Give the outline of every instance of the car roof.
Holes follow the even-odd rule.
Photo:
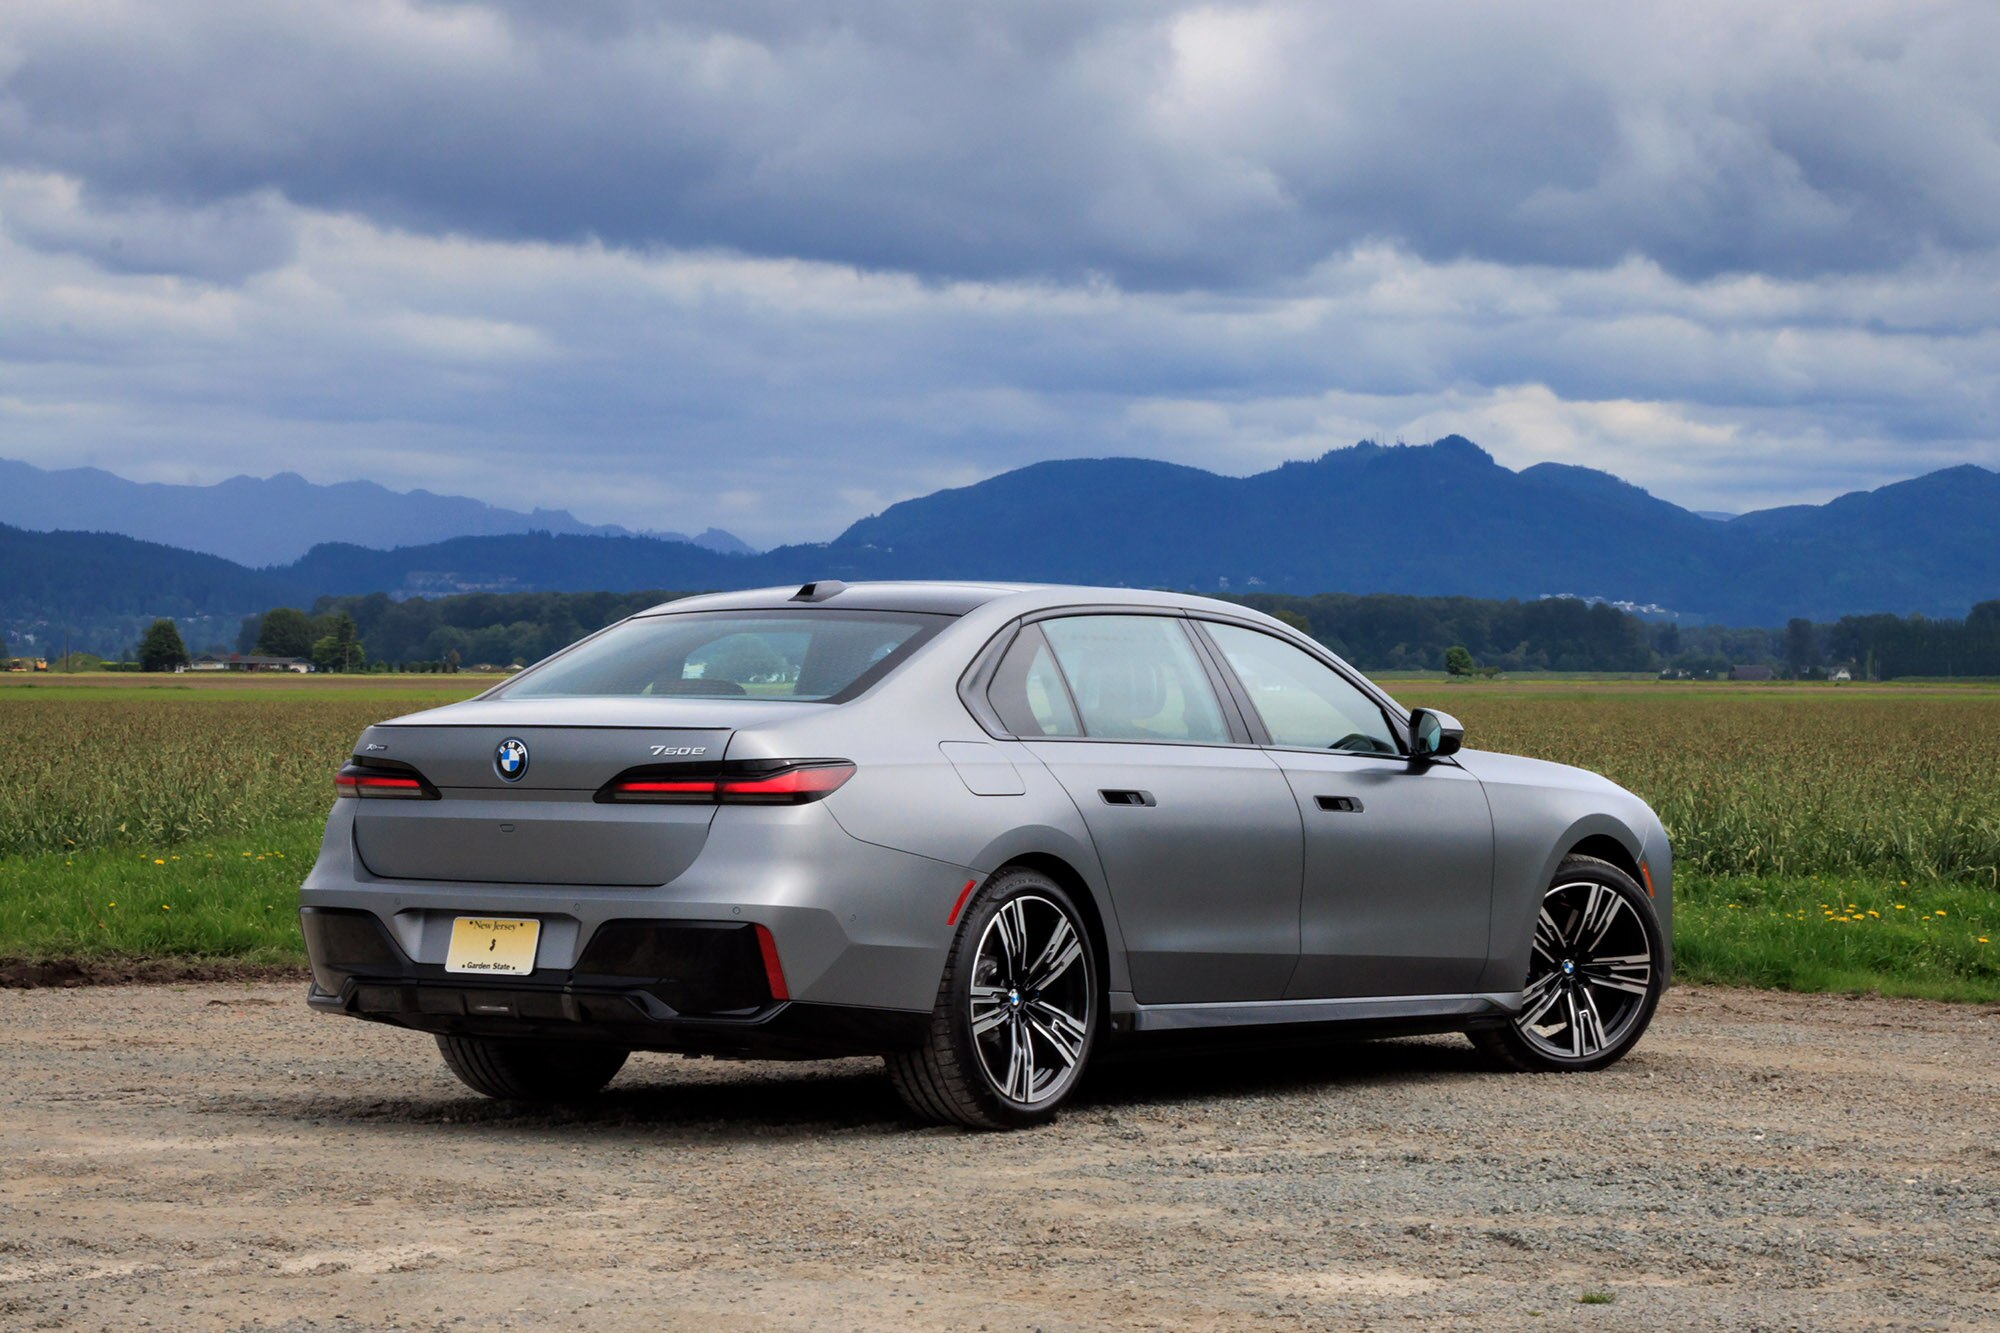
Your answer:
[[[1043,584],[930,581],[863,582],[849,584],[824,579],[814,583],[704,594],[649,607],[642,615],[717,610],[759,610],[785,608],[921,612],[962,615],[989,604],[1003,602],[1017,615],[1060,606],[1137,605],[1179,610],[1205,609],[1242,615],[1246,608],[1191,594],[1123,588]]]

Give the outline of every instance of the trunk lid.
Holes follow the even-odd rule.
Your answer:
[[[355,847],[368,871],[381,878],[565,885],[657,886],[677,878],[699,855],[716,809],[711,805],[601,805],[593,797],[604,784],[627,769],[660,764],[715,762],[723,758],[734,729],[724,721],[730,702],[662,701],[650,708],[616,700],[623,725],[607,725],[612,711],[604,700],[474,701],[368,728],[354,747],[357,760],[388,760],[413,767],[438,789],[441,799],[429,801],[359,799],[355,815]],[[502,747],[520,771],[511,779],[502,775]]]

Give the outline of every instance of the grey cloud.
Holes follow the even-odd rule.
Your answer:
[[[358,475],[648,527],[726,526],[765,543],[827,536],[882,503],[1047,457],[1133,452],[1242,473],[1368,437],[1466,432],[1518,467],[1548,456],[1611,469],[1703,507],[1745,507],[1971,459],[1989,462],[2000,361],[2000,311],[1975,326],[1958,293],[1994,270],[1940,259],[1846,280],[1685,283],[1645,264],[1595,270],[1536,269],[1467,261],[1437,265],[1395,248],[1369,247],[1319,265],[1308,283],[1254,294],[1128,292],[1107,284],[947,283],[796,260],[429,237],[286,205],[290,260],[235,284],[165,283],[11,241],[0,209],[0,367],[35,366],[0,403],[0,453],[174,479],[291,467],[323,481]],[[1873,328],[1859,315],[1893,290],[1910,327]],[[50,183],[0,175],[0,199]],[[1961,331],[1933,335],[1931,309],[1949,313]]]
[[[2000,47],[2000,11],[1990,6],[1821,6],[1785,12],[1721,4],[1340,6],[934,5],[913,1],[842,8],[764,4],[557,6],[216,0],[191,8],[17,0],[1,16],[0,154],[117,192],[219,200],[270,186],[299,202],[424,228],[499,237],[736,249],[947,277],[1072,279],[1102,272],[1126,287],[1246,289],[1283,281],[1364,239],[1389,239],[1426,258],[1599,266],[1641,253],[1683,277],[1744,270],[1799,274],[1892,269],[1924,250],[1981,250],[2000,240],[2000,87],[1968,53]]]
[[[177,6],[8,0],[0,25],[0,454],[175,480],[292,468],[322,481],[361,476],[646,527],[725,526],[765,543],[827,536],[881,504],[1047,457],[1136,453],[1244,473],[1369,437],[1471,435],[1515,467],[1550,457],[1617,471],[1686,504],[1731,509],[1816,497],[1966,460],[2000,465],[2000,191],[1995,88],[1983,68],[2000,16],[1987,5],[1740,6],[864,5],[827,9],[738,0],[676,5],[218,0]]]

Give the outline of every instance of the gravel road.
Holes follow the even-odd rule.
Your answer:
[[[221,984],[0,992],[0,1327],[329,1328],[650,1327],[1355,1327],[1908,1328],[2000,1326],[2000,1009],[1693,989],[1671,992],[1647,1041],[1611,1072],[1571,1077],[1486,1074],[1460,1038],[1154,1058],[1103,1068],[1056,1127],[996,1137],[907,1124],[874,1062],[750,1066],[642,1055],[588,1108],[548,1113],[477,1101],[446,1075],[427,1037],[307,1013],[298,985]]]

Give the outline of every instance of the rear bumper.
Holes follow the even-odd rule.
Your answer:
[[[505,979],[468,977],[411,959],[370,911],[306,908],[300,920],[314,974],[307,1001],[313,1009],[440,1034],[600,1041],[632,1049],[775,1058],[818,1058],[886,1052],[914,1045],[922,1039],[929,1013],[773,999],[750,928],[738,922],[608,921],[593,935],[573,968]]]
[[[587,951],[603,929],[621,921],[701,927],[762,925],[773,938],[791,1000],[839,1008],[928,1011],[933,1004],[954,932],[949,911],[973,870],[859,841],[847,835],[819,803],[795,807],[745,807],[720,810],[698,859],[669,883],[640,889],[585,884],[385,879],[371,873],[355,851],[352,808],[366,801],[336,801],[317,862],[300,891],[301,908],[363,911],[384,926],[402,956],[441,982],[451,934],[458,916],[533,917],[541,922],[536,973],[526,982],[586,973]]]

